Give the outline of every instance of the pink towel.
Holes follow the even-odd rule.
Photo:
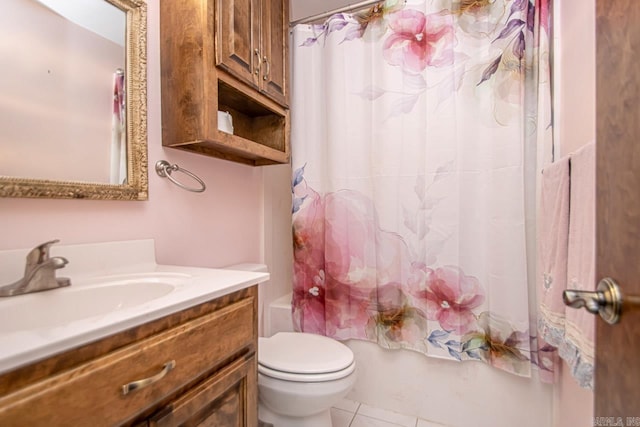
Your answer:
[[[539,306],[538,325],[538,357],[541,381],[552,382],[557,371],[557,354],[552,347],[560,348],[564,341],[565,319],[565,306],[562,299],[562,293],[566,288],[569,221],[570,208],[569,203],[570,188],[569,165],[569,158],[563,158],[544,169],[541,181],[540,208],[540,217],[538,225],[538,265],[537,290]]]
[[[570,208],[567,277],[567,288],[594,291],[596,286],[595,269],[595,143],[589,143],[571,156],[571,173]],[[561,357],[571,366],[573,376],[582,387],[593,388],[594,340],[595,316],[584,309],[567,309],[565,323],[565,345],[559,348]]]

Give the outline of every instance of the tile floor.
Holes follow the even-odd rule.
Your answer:
[[[435,427],[446,427],[444,425],[421,419],[414,416],[405,415],[377,408],[346,399],[344,399],[331,409],[333,427]]]

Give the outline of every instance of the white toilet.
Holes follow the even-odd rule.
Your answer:
[[[259,420],[263,423],[277,427],[331,427],[330,408],[346,395],[355,384],[356,376],[354,353],[345,345],[328,337],[307,333],[291,332],[291,309],[289,303],[286,309],[287,322],[283,322],[284,305],[280,301],[273,313],[264,312],[268,324],[267,335],[274,334],[269,338],[260,337],[258,344],[258,364]],[[256,271],[267,271],[266,266],[258,264],[244,264],[227,267],[229,269]],[[264,282],[261,287],[268,286]]]
[[[327,337],[307,333],[287,332],[278,332],[270,338],[259,338],[258,357],[259,420],[277,427],[331,427],[330,408],[348,393],[353,386],[356,378],[354,355],[346,345]]]

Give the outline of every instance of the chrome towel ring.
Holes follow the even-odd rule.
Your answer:
[[[206,187],[205,183],[197,176],[191,172],[185,169],[181,168],[176,164],[171,165],[170,163],[165,160],[159,160],[155,166],[156,171],[159,176],[164,178],[165,177],[178,186],[188,191],[200,193],[205,191]],[[183,173],[187,175],[196,181],[200,184],[201,188],[196,188],[188,187],[183,184],[175,179],[171,175],[173,171],[178,171]]]

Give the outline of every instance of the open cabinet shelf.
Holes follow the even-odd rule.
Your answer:
[[[248,89],[241,90],[228,83],[232,78],[219,72],[217,102],[216,114],[212,114],[208,119],[206,136],[183,142],[168,143],[163,134],[163,143],[168,146],[201,154],[255,166],[284,163],[289,162],[289,145],[288,141],[289,127],[289,111],[261,97],[252,97],[247,94]],[[218,129],[217,116],[217,110],[230,113],[233,120],[233,135]],[[263,103],[258,102],[256,98],[261,99]]]

